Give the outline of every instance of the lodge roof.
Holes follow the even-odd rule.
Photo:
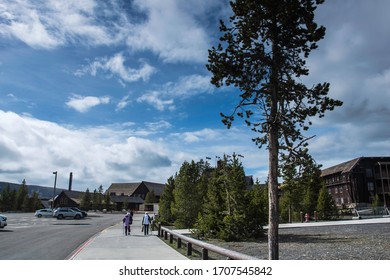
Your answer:
[[[322,170],[321,175],[322,177],[325,176],[337,173],[345,173],[350,172],[353,168],[361,159],[362,158],[355,158],[355,159],[341,163],[337,165]]]
[[[125,196],[132,196],[133,194],[137,189],[139,187],[143,184],[149,191],[153,190],[156,196],[161,196],[162,193],[165,187],[165,184],[156,183],[144,181],[140,181],[142,182],[128,183],[112,183],[110,187],[106,190],[110,193],[115,193],[115,195],[119,196],[123,194]]]
[[[360,164],[360,162],[364,160],[368,160],[374,162],[388,162],[390,161],[390,157],[360,157],[339,164],[322,170],[321,175],[322,177],[327,176],[332,174],[336,174],[338,173],[343,174],[351,172],[356,166]]]

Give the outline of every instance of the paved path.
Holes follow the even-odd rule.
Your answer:
[[[150,234],[146,236],[141,230],[141,219],[143,215],[139,214],[135,214],[133,218],[133,224],[131,227],[131,235],[125,237],[122,223],[119,223],[105,230],[91,238],[72,254],[68,259],[75,260],[186,260],[187,258],[169,246],[157,236],[157,231],[154,231]]]

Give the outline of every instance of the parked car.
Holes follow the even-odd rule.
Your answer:
[[[88,213],[87,215],[87,212],[76,207],[68,207],[71,209],[75,211],[80,212],[82,213],[83,217],[87,217]]]
[[[78,219],[83,218],[83,216],[81,212],[75,211],[69,208],[64,208],[60,207],[62,208],[56,208],[58,209],[54,210],[53,215],[55,217],[58,219],[71,218]]]
[[[47,209],[40,209],[35,212],[35,216],[39,218],[44,217],[53,217],[53,210],[51,209],[45,208]]]
[[[7,226],[7,217],[3,215],[0,215],[0,228],[5,228],[3,227]]]

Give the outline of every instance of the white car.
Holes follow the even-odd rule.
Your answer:
[[[0,228],[5,228],[3,227],[7,226],[7,217],[3,215],[0,215]]]
[[[51,209],[40,209],[35,212],[35,216],[39,218],[44,217],[53,217],[53,210]]]
[[[79,219],[84,218],[81,212],[75,211],[69,208],[57,208],[53,213],[53,217],[55,217],[58,219],[71,218],[75,219]]]

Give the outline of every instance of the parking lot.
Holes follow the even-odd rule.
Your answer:
[[[121,221],[123,215],[117,214],[112,214],[90,213],[87,218],[79,219],[64,219],[60,220],[51,217],[43,218],[34,217],[34,213],[3,213],[7,218],[8,225],[4,228],[0,230],[0,259],[6,259],[39,260],[64,259],[92,236],[106,228]]]

